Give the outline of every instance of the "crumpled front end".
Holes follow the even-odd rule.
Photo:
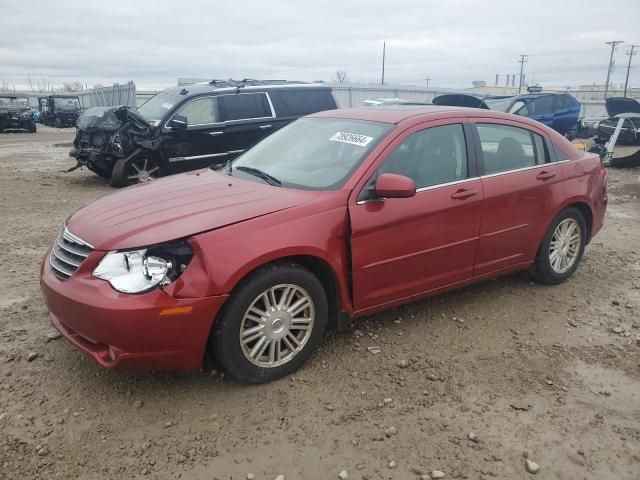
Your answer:
[[[85,166],[94,172],[106,178],[110,178],[114,163],[121,159],[127,161],[144,151],[156,151],[159,146],[159,130],[151,125],[134,110],[126,106],[117,107],[98,107],[87,110],[76,122],[77,131],[72,150],[68,154],[77,160],[79,166]]]

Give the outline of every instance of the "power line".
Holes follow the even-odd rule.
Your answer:
[[[629,60],[627,68],[625,84],[624,89],[624,95],[622,96],[626,97],[627,93],[630,69],[631,69],[632,57],[638,53],[634,51],[636,47],[640,47],[637,45],[630,45],[630,50],[626,52],[626,56],[627,54],[629,56]]]
[[[519,62],[520,64],[520,72],[519,85],[518,94],[520,94],[522,89],[523,81],[523,74],[524,64],[528,61],[527,59],[527,55],[522,55],[521,53],[520,58]]]
[[[609,42],[605,42],[606,44],[611,45],[611,50],[609,63],[606,80],[604,93],[604,97],[606,100],[609,88],[610,76],[613,69],[614,54],[617,44],[624,43],[623,41],[611,41]]]

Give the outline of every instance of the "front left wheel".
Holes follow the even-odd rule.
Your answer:
[[[287,375],[297,370],[313,353],[321,340],[328,322],[327,296],[322,284],[312,272],[295,263],[279,263],[262,268],[243,281],[234,292],[216,321],[211,339],[213,352],[226,371],[238,380],[253,383],[268,382]]]
[[[141,183],[149,181],[161,176],[161,170],[157,162],[146,157],[138,157],[125,163],[123,159],[116,161],[113,167],[110,179],[110,185],[113,187],[123,187],[137,183]]]

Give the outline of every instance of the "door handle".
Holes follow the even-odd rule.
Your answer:
[[[478,192],[474,189],[460,189],[451,195],[452,200],[453,199],[458,199],[462,200],[468,198],[477,194]]]
[[[543,171],[542,171],[535,177],[539,180],[547,180],[553,178],[556,174],[555,172]]]
[[[216,136],[224,134],[224,132],[222,131],[215,131],[207,133],[212,136]]]
[[[266,125],[263,125],[259,126],[260,129],[265,130],[272,128],[272,125],[270,124]]]

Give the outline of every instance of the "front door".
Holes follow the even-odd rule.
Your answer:
[[[532,131],[517,123],[506,125],[496,120],[478,119],[477,129],[481,162],[484,203],[479,243],[474,275],[485,275],[532,262],[550,221],[564,197],[561,166],[551,162],[544,137],[538,132]]]
[[[168,173],[173,173],[207,167],[216,164],[221,164],[226,161],[227,153],[226,126],[220,120],[217,97],[213,96],[198,97],[185,103],[175,114],[186,118],[187,124],[186,129],[176,129],[165,124],[163,134],[163,155],[168,167]]]
[[[481,181],[475,175],[475,156],[468,153],[465,129],[462,124],[448,124],[441,121],[413,128],[401,135],[386,149],[369,183],[374,183],[377,174],[389,172],[404,175],[414,180],[417,190],[415,197],[400,199],[365,199],[366,188],[350,201],[351,241],[354,307],[359,311],[395,303],[471,278],[478,241],[483,194]]]

